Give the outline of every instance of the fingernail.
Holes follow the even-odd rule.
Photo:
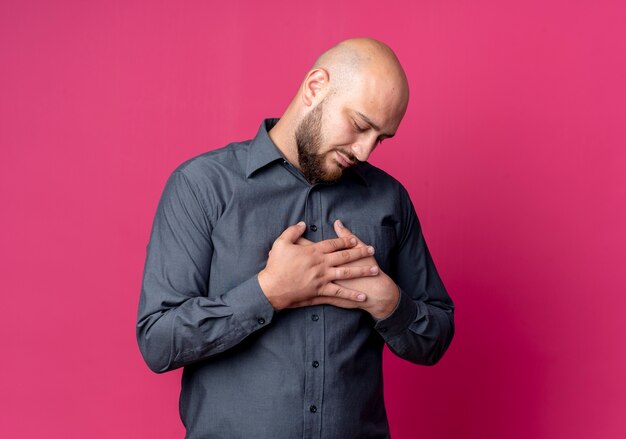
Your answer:
[[[366,297],[365,294],[358,294],[357,296],[357,300],[362,301],[364,301]]]
[[[342,220],[337,220],[337,225],[340,226],[338,227],[343,229],[344,227],[341,221]]]
[[[369,254],[372,255],[375,253],[374,247],[370,246],[369,245],[367,249]]]
[[[302,227],[304,227],[306,225],[304,221],[301,221],[297,223],[297,226]]]
[[[350,244],[355,245],[357,244],[356,238],[351,238],[350,240]],[[373,255],[373,252],[372,253]]]
[[[374,266],[370,268],[371,275],[372,274],[378,274],[378,267],[376,266]]]

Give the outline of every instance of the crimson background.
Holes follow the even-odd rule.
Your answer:
[[[620,1],[368,1],[265,2],[85,1],[5,1],[0,1],[0,240],[1,311],[0,438],[172,438],[184,434],[177,413],[180,371],[155,376],[144,366],[134,339],[134,324],[146,246],[153,214],[167,176],[182,160],[233,141],[253,137],[262,118],[280,115],[318,53],[345,37],[365,35],[383,39],[395,49],[408,74],[413,99],[397,137],[378,148],[371,161],[402,180],[412,195],[436,263],[456,304],[457,335],[444,359],[433,368],[412,365],[385,353],[386,398],[394,438],[626,438],[626,355],[623,342],[625,297],[626,143],[626,7]]]

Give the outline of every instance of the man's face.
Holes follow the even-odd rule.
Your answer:
[[[304,117],[295,132],[300,167],[306,179],[311,183],[338,181],[345,169],[361,161],[366,161],[375,147],[385,139],[394,135],[406,109],[406,103],[388,94],[373,95],[362,88],[355,87],[346,92],[328,95]]]

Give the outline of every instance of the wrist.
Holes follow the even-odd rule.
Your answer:
[[[398,305],[400,300],[400,292],[399,288],[395,282],[391,282],[388,290],[389,292],[388,299],[381,303],[381,306],[373,316],[376,320],[382,320],[390,316],[394,312]]]
[[[259,272],[257,276],[260,288],[270,304],[276,310],[284,308],[280,306],[276,298],[275,290],[273,286],[271,273],[270,275],[265,268]]]

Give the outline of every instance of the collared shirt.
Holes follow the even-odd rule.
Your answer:
[[[137,336],[140,349],[149,367],[158,373],[184,366],[179,410],[189,438],[387,438],[389,433],[383,398],[382,351],[385,342],[395,354],[414,363],[432,365],[440,359],[454,335],[453,305],[436,270],[428,250],[413,206],[405,189],[397,180],[366,162],[348,168],[340,180],[332,184],[310,184],[296,168],[286,161],[267,134],[277,119],[264,120],[254,140],[237,143],[205,153],[182,164],[170,175],[158,206],[148,247],[137,324]],[[333,222],[339,218],[358,238],[375,247],[377,263],[400,287],[400,301],[392,313],[384,319],[376,321],[366,311],[323,305],[275,311],[259,286],[257,275],[264,267],[273,241],[289,226],[303,220],[308,224],[304,237],[314,242],[335,237]]]

